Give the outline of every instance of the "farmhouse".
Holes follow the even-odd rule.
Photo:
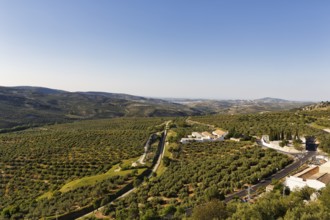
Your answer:
[[[219,129],[217,130],[212,132],[213,135],[217,136],[218,139],[220,139],[224,140],[224,137],[229,133],[227,132]]]
[[[179,141],[184,144],[190,142],[194,141],[197,142],[204,142],[219,141],[223,141],[225,136],[228,132],[227,132],[220,130],[215,130],[217,131],[213,131],[212,134],[206,131],[201,133],[197,132],[192,132],[192,134],[187,136],[189,137],[187,138],[183,138]]]

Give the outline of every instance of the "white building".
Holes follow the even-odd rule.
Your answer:
[[[317,166],[313,165],[308,168],[305,170],[293,176],[287,177],[285,183],[286,186],[290,188],[290,190],[295,190],[300,189],[307,186],[314,189],[319,190],[323,188],[329,183],[330,183],[330,165],[328,161],[325,165]]]
[[[198,139],[200,139],[204,136],[198,132],[192,132],[192,136]]]
[[[217,130],[212,132],[212,134],[216,136],[218,140],[224,140],[225,136],[229,133],[227,132],[219,129]]]
[[[196,140],[197,139],[193,138],[187,137],[189,138],[183,138],[179,141],[183,144],[187,144],[185,143],[191,142]]]
[[[183,138],[179,141],[184,144],[186,143],[195,141],[196,142],[207,142],[218,141],[222,141],[224,140],[224,136],[228,133],[227,132],[219,130],[215,130],[217,131],[212,132],[212,134],[206,131],[201,133],[197,132],[192,132],[192,134],[187,136],[189,137],[187,138]]]

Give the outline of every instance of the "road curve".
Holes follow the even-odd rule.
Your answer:
[[[165,129],[163,136],[161,140],[159,153],[158,157],[157,162],[153,168],[152,171],[153,172],[156,172],[160,164],[162,158],[163,158],[165,146],[165,142],[167,134],[167,130]],[[133,188],[124,194],[110,202],[110,203],[127,196],[136,190],[136,187]],[[90,216],[97,210],[101,210],[106,206],[103,206],[96,209],[91,212],[84,215],[76,219],[80,220],[86,217]],[[152,173],[148,176],[149,179],[152,175]]]

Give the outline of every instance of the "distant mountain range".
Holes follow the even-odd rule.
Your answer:
[[[198,115],[220,113],[230,114],[245,113],[253,113],[269,111],[287,110],[304,106],[312,103],[288,101],[279,99],[267,98],[252,100],[223,100],[177,99],[165,99],[148,98],[124,94],[97,92],[69,92],[60,90],[38,87],[25,87],[0,87],[0,128],[11,128],[17,126],[60,122],[64,122],[82,119],[91,119],[121,117],[142,117],[165,116],[181,116]]]
[[[38,87],[0,87],[0,128],[6,128],[24,124],[32,124],[49,123],[70,121],[80,119],[91,119],[129,116],[143,116],[147,117],[154,116],[176,116],[199,115],[203,113],[181,104],[173,103],[159,99],[154,99],[135,96],[124,94],[120,94],[96,92],[70,92]]]
[[[266,98],[257,99],[253,100],[216,100],[194,99],[166,99],[169,101],[179,103],[201,111],[206,112],[210,114],[214,113],[233,114],[239,114],[254,113],[274,111],[282,111],[296,109],[305,106],[310,105],[315,103],[311,102],[307,102],[291,101],[282,99],[266,97]]]

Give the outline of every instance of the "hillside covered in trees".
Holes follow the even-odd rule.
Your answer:
[[[192,218],[197,218],[199,211],[211,207],[223,207],[225,218],[237,219],[241,212],[251,213],[244,215],[262,219],[268,215],[279,212],[276,216],[289,219],[290,216],[298,216],[298,211],[304,207],[311,210],[305,217],[317,210],[322,218],[328,213],[322,202],[308,204],[297,202],[298,207],[292,206],[284,212],[282,206],[287,205],[287,198],[307,198],[306,194],[293,193],[282,199],[275,191],[272,196],[280,201],[273,210],[264,210],[260,207],[270,201],[262,198],[253,205],[236,201],[225,204],[221,202],[226,196],[244,189],[249,185],[256,184],[292,162],[292,158],[272,150],[266,150],[257,145],[255,141],[266,133],[273,139],[287,139],[305,136],[314,136],[320,149],[330,153],[330,136],[328,132],[330,115],[328,109],[308,110],[301,109],[297,111],[231,115],[210,115],[189,117],[163,118],[122,118],[98,120],[86,120],[72,123],[42,126],[26,130],[0,134],[0,209],[2,217],[9,219],[52,217],[75,211],[88,206],[98,207],[104,204],[103,215],[118,219],[155,219],[164,218],[181,219],[188,213],[192,214]],[[165,151],[160,167],[151,179],[145,178],[143,182],[138,176],[150,167],[151,161],[133,168],[132,164],[144,153],[144,145],[152,133],[156,135],[150,150],[150,160],[156,153],[160,137],[158,132],[163,131],[166,126],[168,130]],[[218,128],[229,131],[225,142],[194,143],[180,144],[180,139],[194,132],[212,131]],[[113,195],[129,184],[139,186],[134,193],[109,205],[109,195]],[[229,141],[230,136],[240,140],[240,142]],[[313,192],[306,190],[308,196]],[[171,120],[168,126],[164,125]]]
[[[160,118],[117,118],[119,119],[86,121],[67,124],[40,127],[20,132],[0,134],[0,209],[4,216],[11,217],[15,219],[32,218],[67,213],[85,206],[106,195],[115,192],[134,180],[134,176],[146,169],[142,166],[130,171],[132,160],[137,160],[144,152],[144,145],[151,134],[164,129],[164,120]]]
[[[270,139],[278,139],[278,140],[294,138],[298,136],[304,137],[309,136],[316,137],[319,143],[319,148],[328,153],[330,153],[330,132],[322,129],[330,128],[330,109],[310,111],[305,111],[275,112],[259,114],[226,115],[210,115],[206,116],[192,117],[193,120],[199,122],[207,124],[211,124],[215,126],[229,131],[227,138],[232,136],[238,138],[246,138],[254,136],[270,135]]]
[[[0,110],[1,114],[0,123],[0,132],[24,129],[30,127],[47,124],[70,122],[79,120],[94,119],[101,119],[119,117],[143,117],[201,115],[201,111],[182,105],[155,98],[148,98],[124,94],[97,92],[70,92],[46,88],[36,87],[0,87]]]
[[[216,199],[210,201],[195,207],[193,211],[192,216],[188,219],[197,220],[220,219],[230,219],[228,220],[240,219],[253,220],[251,219],[262,220],[267,219],[272,220],[281,219],[285,220],[300,219],[306,220],[311,219],[325,220],[330,219],[330,184],[319,193],[309,188],[304,188],[300,191],[290,192],[286,191],[283,195],[282,185],[278,184],[274,191],[265,194],[260,197],[253,203],[242,202],[238,200],[230,202],[226,204]]]
[[[164,173],[160,176],[156,177],[140,187],[136,192],[121,200],[105,208],[104,214],[119,219],[148,219],[164,217],[168,215],[179,219],[185,216],[186,211],[198,205],[210,200],[215,199],[223,200],[225,196],[239,190],[250,184],[258,183],[262,178],[266,178],[292,162],[292,159],[273,150],[265,150],[248,142],[214,142],[212,143],[192,143],[169,149],[172,153],[172,157],[168,158],[167,167]]]

